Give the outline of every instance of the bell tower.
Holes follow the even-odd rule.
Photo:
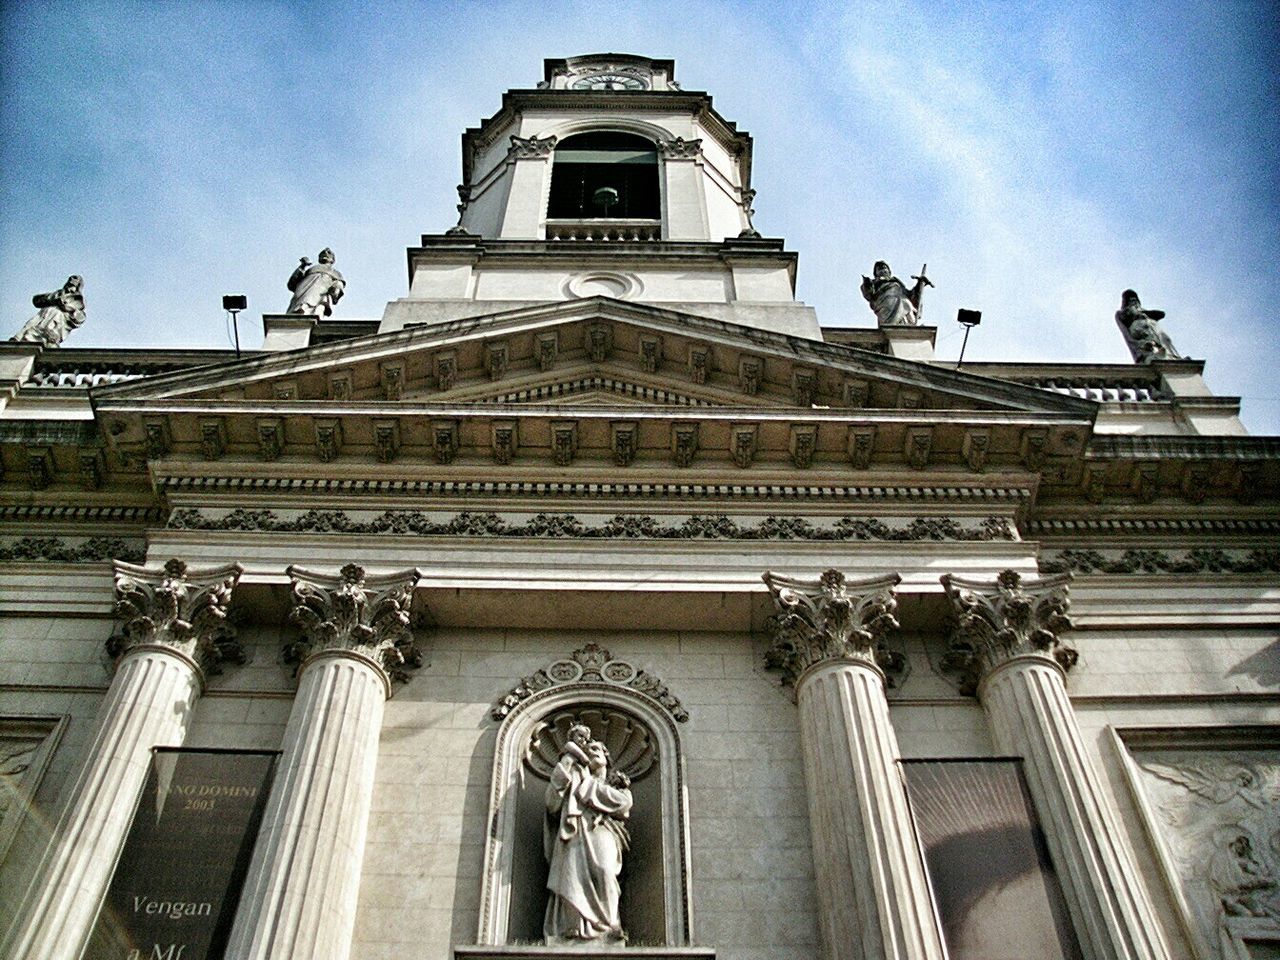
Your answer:
[[[410,295],[388,305],[382,330],[566,299],[602,296],[657,305],[748,326],[821,340],[815,311],[794,299],[797,256],[779,240],[762,238],[752,224],[751,137],[721,116],[706,93],[683,90],[676,81],[674,62],[618,53],[546,60],[544,78],[535,88],[507,91],[498,113],[463,134],[459,222],[443,234],[423,235],[421,247],[409,249]]]

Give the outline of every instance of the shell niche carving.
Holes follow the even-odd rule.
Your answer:
[[[538,723],[532,731],[523,762],[539,778],[547,780],[560,758],[568,738],[569,727],[581,723],[591,729],[593,738],[603,742],[610,754],[610,772],[622,771],[634,782],[646,775],[656,764],[658,759],[652,734],[646,726],[635,718],[621,711],[604,707],[584,707],[558,711]]]

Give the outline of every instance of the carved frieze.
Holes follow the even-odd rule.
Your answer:
[[[405,371],[403,363],[383,363],[380,368],[380,377],[383,395],[383,399],[387,401],[398,401],[402,399],[405,379]]]
[[[872,458],[876,429],[875,425],[858,426],[854,425],[849,427],[848,440],[848,452],[851,464],[855,469],[864,470],[869,468]]]
[[[730,431],[731,445],[730,454],[736,466],[744,469],[750,466],[756,454],[758,433],[758,426],[754,424],[735,424]]]
[[[286,645],[285,656],[289,662],[302,663],[306,658],[322,651],[343,650],[361,653],[380,666],[390,680],[406,678],[402,666],[420,666],[421,658],[411,629],[410,608],[413,591],[421,575],[415,568],[371,577],[359,565],[347,564],[334,576],[291,566],[286,569],[292,583],[294,605],[289,619],[301,629],[302,638]]]
[[[535,338],[535,348],[539,369],[544,372],[549,371],[554,367],[558,356],[559,344],[558,330],[539,333]]]
[[[969,469],[975,472],[981,472],[985,469],[990,442],[991,433],[989,429],[974,429],[966,431],[962,444],[962,454]]]
[[[400,425],[398,420],[392,419],[374,420],[373,427],[375,453],[377,460],[382,463],[389,463],[395,460],[399,452],[400,446]]]
[[[703,384],[707,382],[711,364],[710,347],[696,345],[689,348],[688,362],[691,380],[697,384]]]
[[[928,541],[1012,541],[1018,537],[1009,519],[993,516],[959,520],[946,516],[918,517],[892,525],[874,517],[839,516],[825,526],[802,516],[768,516],[753,524],[721,515],[696,514],[682,519],[636,514],[619,514],[606,518],[583,518],[571,513],[540,513],[529,519],[511,520],[492,512],[463,512],[441,517],[418,511],[386,511],[363,520],[345,511],[310,510],[285,518],[272,511],[237,508],[215,517],[195,508],[173,510],[168,521],[169,529],[410,535],[424,537],[459,537],[693,540],[872,541],[903,542]],[[0,545],[0,559],[5,559],[5,548]]]
[[[577,421],[556,421],[551,424],[553,461],[559,466],[567,466],[572,463],[577,451],[578,441]]]
[[[956,620],[943,668],[958,673],[962,692],[973,693],[984,676],[994,669],[1017,657],[1039,657],[1069,671],[1079,657],[1076,651],[1062,642],[1059,635],[1070,628],[1068,589],[1071,574],[1048,577],[1026,584],[1015,570],[1004,570],[994,582],[970,580],[945,574],[941,579]]]
[[[201,418],[199,422],[201,452],[205,460],[220,460],[225,454],[227,446],[227,430],[225,420],[220,417],[215,418]]]
[[[459,432],[457,420],[438,420],[432,423],[432,448],[436,461],[442,465],[451,463],[454,459],[459,448]]]
[[[340,453],[343,441],[341,420],[334,418],[319,418],[314,421],[315,448],[319,461],[327,463],[336,460]]]
[[[554,686],[573,684],[611,684],[637,690],[655,700],[679,722],[686,722],[690,717],[678,699],[659,678],[625,660],[617,659],[606,649],[592,641],[575,650],[568,658],[558,660],[522,679],[494,706],[491,714],[494,720],[502,720],[524,700],[538,692]]]
[[[701,139],[693,139],[687,140],[678,136],[673,139],[657,141],[658,148],[664,159],[695,159],[701,155]]]
[[[1251,732],[1257,749],[1240,749],[1240,744],[1213,750],[1207,741],[1193,749],[1141,749],[1133,752],[1138,784],[1179,892],[1182,907],[1189,915],[1202,955],[1218,960],[1235,960],[1249,954],[1244,942],[1280,942],[1280,749],[1276,749],[1274,735],[1266,745],[1260,731]],[[1205,731],[1201,738],[1212,741],[1211,731]],[[1165,740],[1177,740],[1171,732]]]
[[[594,363],[602,363],[608,359],[612,345],[612,328],[606,324],[591,324],[587,328],[584,335],[584,347],[587,358]]]
[[[639,423],[632,421],[615,421],[610,425],[612,454],[614,462],[617,466],[627,466],[632,463],[638,451],[639,443]]]
[[[28,482],[31,489],[37,491],[46,489],[52,481],[54,470],[54,463],[52,449],[44,446],[27,448],[27,468]]]
[[[140,542],[130,542],[114,537],[89,537],[73,545],[60,537],[27,536],[0,546],[0,562],[98,563],[105,560],[116,559],[133,563],[143,563],[146,553],[145,546]]]
[[[682,468],[690,466],[695,458],[698,448],[698,438],[699,432],[697,423],[685,422],[673,424],[671,430],[671,443],[675,464]]]
[[[1105,552],[1091,549],[1065,549],[1043,557],[1039,565],[1042,572],[1051,573],[1067,572],[1089,574],[1103,573],[1124,575],[1145,574],[1178,574],[1233,573],[1239,574],[1280,573],[1280,549],[1227,550],[1211,547],[1203,547],[1181,552],[1147,549],[1129,549]]]
[[[852,660],[873,666],[888,674],[902,670],[903,657],[884,646],[885,635],[898,628],[894,589],[901,579],[896,575],[850,581],[838,570],[828,570],[817,580],[801,580],[766,572],[763,576],[778,612],[774,620],[775,636],[766,656],[767,667],[782,670],[784,684],[794,686],[811,666],[830,660]]]
[[[644,372],[652,374],[657,372],[660,365],[662,353],[662,342],[660,337],[648,335],[641,335],[639,339],[639,365]]]
[[[455,385],[457,370],[457,363],[456,352],[451,351],[441,351],[435,354],[433,360],[434,372],[437,388],[441,391],[448,391]]]
[[[759,392],[763,377],[764,363],[761,358],[747,356],[740,359],[739,366],[739,387],[744,393],[755,396]]]
[[[503,465],[511,464],[518,445],[518,420],[494,420],[491,426],[491,444],[495,463]]]
[[[277,460],[283,451],[285,440],[283,418],[262,418],[257,421],[257,435],[259,454],[264,461],[272,461]]]
[[[508,344],[504,341],[485,343],[484,354],[484,362],[485,368],[491,380],[497,380],[506,374],[508,363]]]
[[[510,139],[510,146],[508,152],[508,159],[545,159],[550,157],[556,145],[558,139],[555,135],[542,138],[536,137],[524,138],[512,135]]]
[[[115,661],[137,645],[161,645],[171,647],[188,656],[208,672],[216,673],[224,660],[243,662],[243,654],[232,627],[226,621],[232,592],[244,570],[238,563],[199,570],[189,569],[184,561],[174,558],[158,570],[118,561],[114,562],[115,596],[115,616],[121,623],[120,631],[107,641],[107,653]]]
[[[818,428],[816,424],[791,424],[789,435],[789,450],[793,465],[799,469],[807,469],[812,466],[814,456],[817,446],[817,438]]]

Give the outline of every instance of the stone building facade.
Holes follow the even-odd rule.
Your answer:
[[[794,296],[796,255],[752,226],[751,138],[718,114],[707,94],[680,89],[672,62],[605,54],[550,62],[538,87],[506,92],[499,112],[464,134],[458,225],[408,250],[409,289],[374,323],[309,312],[264,316],[264,348],[250,353],[92,349],[19,342],[0,347],[0,909],[8,957],[47,960],[103,956],[191,960],[224,952],[135,932],[155,912],[185,923],[219,915],[226,957],[313,960],[560,956],[569,948],[542,945],[547,902],[544,794],[575,723],[606,744],[632,798],[619,908],[627,942],[572,947],[573,955],[799,960],[1079,957],[1091,960],[1246,960],[1280,956],[1280,439],[1245,435],[1235,399],[1208,392],[1199,361],[1146,350],[1142,330],[1121,319],[1135,364],[938,362],[932,326],[906,322],[831,330]],[[180,793],[161,757],[214,756],[214,773],[251,752],[276,758],[225,904],[156,889],[120,895],[127,860],[145,879],[213,869],[173,838],[135,839]],[[222,786],[201,803],[238,796]]]

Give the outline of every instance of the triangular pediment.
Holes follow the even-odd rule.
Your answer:
[[[595,391],[663,405],[674,404],[884,410],[1004,411],[1092,418],[1095,405],[1075,398],[847,346],[802,339],[646,305],[595,297],[403,330],[204,367],[98,389],[94,394],[100,402],[161,401],[423,401],[461,403],[557,402],[552,395]],[[610,381],[610,386],[566,388],[592,380]]]

